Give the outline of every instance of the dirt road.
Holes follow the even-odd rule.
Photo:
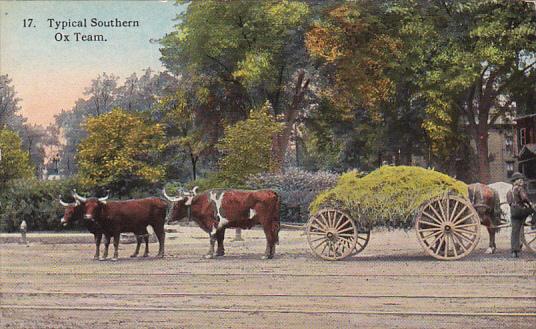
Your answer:
[[[209,260],[201,258],[208,248],[208,237],[198,228],[180,227],[180,233],[168,234],[165,259],[128,258],[135,245],[121,245],[120,260],[101,262],[92,260],[94,246],[86,243],[65,243],[43,244],[43,237],[37,243],[37,236],[29,235],[30,247],[5,242],[0,252],[1,272],[1,327],[6,328],[318,328],[498,328],[536,328],[536,256],[525,254],[518,260],[508,257],[509,231],[505,230],[498,235],[498,255],[484,254],[488,238],[483,234],[479,247],[467,259],[451,262],[437,261],[427,256],[420,248],[413,231],[373,231],[369,245],[363,253],[346,261],[330,262],[316,259],[309,253],[305,238],[300,231],[282,231],[275,260],[260,261],[265,244],[263,233],[257,230],[243,232],[245,242],[232,242],[233,232],[228,232],[225,257]],[[73,242],[73,236],[65,235],[53,242]],[[157,244],[151,244],[152,255],[156,254]]]

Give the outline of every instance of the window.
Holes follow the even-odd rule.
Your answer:
[[[514,163],[512,162],[506,162],[506,166],[507,176],[509,178],[511,177],[514,171]]]
[[[506,135],[505,138],[505,150],[511,154],[513,153],[513,136],[509,135]]]
[[[526,143],[526,128],[522,128],[521,130],[520,128],[520,132],[519,139],[520,145],[521,147],[525,145]]]

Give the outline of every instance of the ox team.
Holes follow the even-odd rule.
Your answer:
[[[168,206],[170,206],[169,221],[177,221],[187,218],[196,222],[209,236],[210,246],[206,258],[214,258],[214,248],[217,241],[216,256],[224,256],[224,242],[225,228],[236,228],[249,229],[257,224],[261,225],[266,236],[266,250],[263,259],[270,259],[274,257],[280,227],[279,212],[279,198],[275,192],[268,190],[260,190],[254,191],[214,189],[197,194],[197,187],[190,191],[181,190],[176,197],[171,197],[164,191],[165,200],[156,197],[123,201],[108,201],[108,196],[101,198],[85,198],[73,191],[72,195],[75,201],[71,203],[66,203],[60,199],[60,203],[65,207],[64,215],[61,221],[63,225],[67,225],[71,222],[77,220],[82,221],[89,231],[94,234],[96,249],[94,258],[103,260],[107,258],[110,241],[114,237],[114,254],[112,260],[117,260],[120,234],[126,232],[135,233],[137,241],[136,251],[130,257],[137,257],[141,244],[145,240],[145,248],[144,257],[148,256],[148,238],[147,225],[152,227],[159,241],[159,248],[158,257],[164,257],[165,227]],[[99,253],[102,236],[104,236],[104,252],[101,258]]]

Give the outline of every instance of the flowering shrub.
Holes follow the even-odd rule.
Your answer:
[[[281,220],[292,222],[306,222],[309,216],[309,212],[308,207],[312,200],[321,192],[332,187],[336,184],[338,176],[332,173],[323,171],[315,172],[309,172],[296,168],[292,168],[282,173],[264,173],[250,176],[246,183],[249,188],[256,189],[271,189],[275,191],[279,194],[281,201]]]

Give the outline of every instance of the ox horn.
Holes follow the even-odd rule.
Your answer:
[[[192,192],[194,196],[197,195],[197,191],[199,187],[197,186],[195,186],[192,190]]]
[[[183,198],[177,197],[171,197],[167,195],[165,188],[163,188],[163,194],[166,199],[171,202],[177,202],[181,200]]]
[[[73,188],[72,196],[77,200],[78,200],[82,202],[86,202],[87,200],[88,199],[77,194],[76,190],[74,189]]]
[[[72,203],[68,203],[64,202],[61,198],[61,194],[59,197],[59,201],[61,205],[65,207],[72,206],[76,206],[80,205],[80,200],[79,202],[76,198],[75,200],[76,201]]]
[[[72,203],[67,203],[63,201],[62,202],[61,196],[60,194],[59,199],[60,204],[64,207],[67,207],[73,205]]]
[[[105,197],[98,198],[98,201],[101,202],[106,203],[106,200],[109,198],[110,194],[110,193],[108,189],[107,194]]]

